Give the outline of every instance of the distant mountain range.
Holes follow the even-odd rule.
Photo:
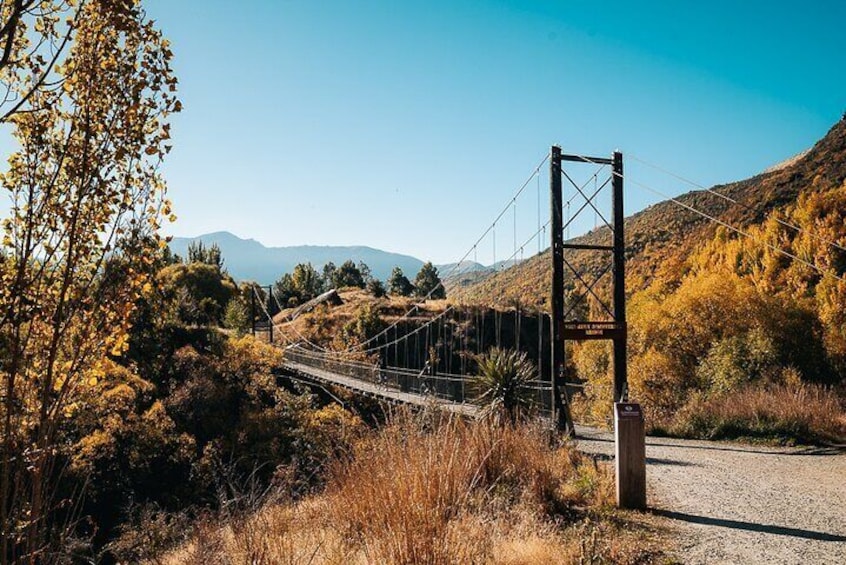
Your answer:
[[[357,263],[362,261],[370,267],[373,276],[382,280],[386,280],[395,266],[399,266],[407,276],[412,280],[423,264],[421,260],[411,256],[388,252],[364,246],[313,246],[267,247],[254,239],[243,239],[225,230],[189,238],[174,237],[170,244],[171,251],[184,258],[191,243],[200,242],[207,246],[217,244],[221,249],[226,269],[237,280],[251,280],[263,284],[270,284],[279,279],[283,273],[291,273],[297,264],[310,262],[319,272],[327,262],[333,262],[337,266],[350,259]]]

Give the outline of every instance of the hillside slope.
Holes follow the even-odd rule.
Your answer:
[[[840,186],[846,178],[846,120],[841,120],[810,150],[783,167],[739,182],[716,186],[711,189],[741,203],[735,204],[705,191],[694,191],[678,196],[677,200],[741,229],[762,223],[772,211],[787,209],[804,192],[814,191],[818,187]],[[683,273],[686,259],[700,243],[712,240],[718,225],[670,201],[664,201],[626,218],[627,262],[627,291],[631,293],[646,287],[658,276],[677,280]],[[506,306],[518,301],[525,306],[548,308],[551,269],[548,250],[516,266],[493,275],[462,290],[461,297],[464,301],[489,305]],[[597,275],[605,263],[597,252],[568,252],[566,258],[578,268]],[[598,229],[572,241],[577,243],[610,244],[610,229]],[[630,182],[625,190],[640,190]]]

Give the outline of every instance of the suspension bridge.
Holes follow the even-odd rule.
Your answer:
[[[296,319],[275,320],[270,312],[283,310],[271,288],[264,297],[255,290],[258,315],[254,317],[254,332],[266,332],[284,348],[284,361],[281,371],[292,378],[319,386],[336,387],[389,402],[436,407],[473,418],[480,410],[473,384],[479,357],[494,347],[517,349],[535,366],[535,377],[525,389],[538,416],[552,420],[560,430],[573,431],[568,399],[576,384],[565,380],[565,341],[607,340],[613,343],[613,396],[608,403],[627,400],[626,360],[624,190],[623,155],[617,151],[609,157],[592,157],[563,153],[554,145],[463,255],[442,277],[440,285],[449,285],[448,300],[439,311],[425,307],[438,286],[412,303],[402,314],[392,317],[380,330],[353,343],[341,339],[342,345],[313,342],[297,326]],[[527,253],[538,257],[548,249],[552,272],[548,305],[512,303],[505,308],[487,308],[468,301],[461,279],[476,267],[481,254],[497,269],[524,262]],[[627,178],[627,185],[639,187],[693,214],[744,237],[752,237],[748,232],[637,179]],[[725,194],[701,186],[659,166],[634,158],[640,163],[736,205],[749,206]],[[766,246],[825,275],[840,277],[765,241]],[[549,193],[540,189],[547,166],[549,173]],[[570,238],[571,231],[594,234],[592,238]],[[578,261],[578,255],[588,253],[592,261]],[[791,230],[804,231],[798,225],[786,224]]]

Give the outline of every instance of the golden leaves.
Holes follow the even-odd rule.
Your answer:
[[[162,219],[176,220],[165,197],[167,187],[158,170],[172,132],[166,116],[182,108],[175,96],[177,82],[169,63],[173,55],[169,44],[137,8],[138,2],[122,0],[92,0],[81,7],[78,17],[73,13],[70,47],[52,69],[50,79],[27,99],[27,110],[8,119],[20,149],[12,154],[0,181],[10,200],[9,217],[3,219],[0,277],[0,332],[17,337],[10,345],[18,362],[14,381],[23,400],[16,408],[20,421],[37,422],[44,402],[47,414],[73,414],[81,390],[100,386],[104,377],[102,361],[106,356],[122,356],[129,346],[128,328],[138,297],[153,291],[148,277],[162,241],[158,231]],[[37,52],[26,53],[17,45],[14,67],[8,75],[11,92],[19,97],[30,88],[51,59]],[[58,0],[46,4],[65,8],[36,19],[27,30],[28,40],[58,37],[62,19],[78,3]]]

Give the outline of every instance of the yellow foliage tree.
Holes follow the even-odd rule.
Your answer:
[[[148,289],[149,270],[163,242],[158,233],[162,219],[172,215],[158,167],[169,148],[169,115],[180,110],[168,43],[145,16],[137,0],[18,0],[2,3],[0,41],[5,47],[0,64],[0,78],[6,90],[3,120],[11,126],[19,149],[11,155],[0,182],[12,202],[8,218],[3,219],[0,253],[0,378],[2,382],[2,471],[0,483],[0,562],[36,562],[51,540],[50,511],[63,501],[52,500],[52,488],[63,446],[56,444],[57,431],[80,389],[97,382],[100,362],[107,355],[120,355],[126,346],[129,317],[137,298]]]

